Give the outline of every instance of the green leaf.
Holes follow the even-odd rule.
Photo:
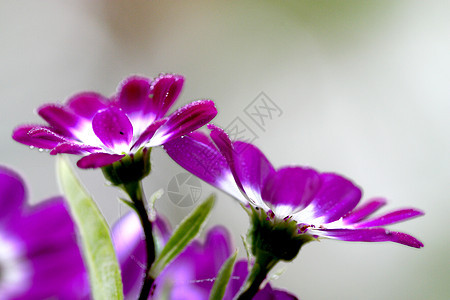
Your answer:
[[[104,218],[92,198],[89,196],[76,177],[67,159],[59,157],[57,165],[59,183],[65,196],[70,208],[71,214],[74,219],[81,237],[84,259],[87,264],[89,275],[92,294],[94,299],[123,299],[123,290],[119,267],[111,239],[108,226]]]
[[[215,200],[214,195],[211,195],[184,219],[175,230],[171,237],[161,252],[161,253],[153,265],[150,272],[153,278],[156,278],[164,268],[167,265],[180,253],[181,253],[188,244],[198,235],[205,223],[213,207]]]
[[[232,274],[233,269],[236,259],[237,255],[237,251],[225,261],[220,270],[214,284],[209,297],[210,300],[221,299],[223,299],[226,289],[228,283]]]

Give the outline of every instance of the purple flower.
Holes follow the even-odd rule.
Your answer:
[[[119,85],[117,94],[109,98],[93,92],[82,92],[71,97],[65,105],[55,104],[47,104],[40,107],[37,113],[50,125],[26,125],[20,126],[13,131],[13,138],[19,142],[34,147],[51,150],[50,154],[66,153],[70,154],[83,155],[77,164],[80,168],[97,168],[112,164],[128,154],[132,154],[142,147],[151,147],[160,145],[193,131],[206,124],[214,118],[217,112],[212,101],[206,100],[196,101],[182,107],[167,117],[165,116],[180,93],[185,79],[179,75],[166,74],[160,76],[153,80],[137,76],[133,76],[126,79]]]
[[[89,294],[89,286],[87,276],[80,251],[78,247],[73,223],[62,198],[54,198],[31,207],[25,204],[26,192],[22,179],[15,172],[0,166],[0,299],[80,299],[87,298]]]
[[[187,300],[191,299],[200,300],[208,298],[218,272],[225,260],[231,255],[232,249],[229,233],[224,228],[217,226],[208,232],[204,243],[195,240],[162,272],[155,282],[154,299],[158,299]],[[135,213],[131,212],[122,218],[113,228],[113,238],[122,272],[122,277],[126,299],[136,299],[139,294],[145,267],[145,245],[143,239],[143,235],[139,220]],[[237,294],[247,275],[247,262],[239,261],[236,265],[225,295],[224,299],[231,299]],[[273,289],[268,283],[265,288],[258,293],[255,299],[263,300],[276,299],[297,299],[296,297],[284,291]],[[156,239],[160,244],[160,248],[168,240],[170,233],[168,226],[161,218],[155,222],[157,231]]]
[[[265,212],[274,222],[285,221],[296,221],[299,234],[306,234],[316,238],[320,237],[350,241],[376,242],[389,241],[417,248],[424,247],[421,242],[408,234],[386,230],[385,226],[423,215],[422,211],[412,208],[401,209],[374,217],[371,215],[387,203],[381,198],[372,199],[357,207],[362,195],[361,189],[344,177],[334,173],[321,173],[311,168],[296,166],[275,169],[261,151],[253,145],[238,141],[232,143],[228,136],[222,129],[211,125],[211,140],[204,134],[197,132],[165,144],[164,148],[175,161],[190,172],[209,183],[227,192],[245,205],[250,205]]]

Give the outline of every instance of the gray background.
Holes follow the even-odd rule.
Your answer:
[[[54,169],[55,158],[14,142],[9,137],[17,124],[41,122],[33,110],[45,102],[61,102],[74,93],[83,90],[95,90],[111,96],[119,82],[128,75],[137,73],[152,77],[161,72],[176,72],[186,76],[186,85],[176,107],[196,99],[209,98],[215,101],[220,113],[214,121],[224,127],[238,116],[260,137],[255,141],[276,166],[291,164],[309,165],[324,171],[337,171],[355,180],[365,190],[365,197],[384,196],[390,200],[390,208],[411,206],[423,209],[427,216],[392,227],[413,234],[424,242],[425,248],[418,250],[394,244],[349,243],[327,240],[307,245],[292,264],[280,266],[286,270],[274,284],[291,290],[303,299],[449,299],[449,246],[450,114],[450,17],[450,9],[448,1],[196,1],[4,1],[0,2],[0,36],[1,162],[19,170],[27,178],[31,201],[35,202],[58,193]],[[91,170],[77,172],[111,224],[127,209],[117,202],[117,191],[106,186],[100,172]],[[218,192],[218,202],[208,225],[223,224],[232,230],[241,258],[245,255],[239,238],[248,227],[247,217],[238,204],[225,194]],[[283,115],[268,122],[264,132],[245,116],[244,109],[263,90],[283,111]],[[153,152],[153,174],[144,182],[147,194],[166,187],[171,178],[182,170],[159,149]],[[175,226],[192,208],[176,207],[165,195],[156,206]],[[204,183],[202,198],[214,190]]]

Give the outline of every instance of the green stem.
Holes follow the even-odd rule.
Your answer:
[[[124,189],[130,197],[134,205],[135,210],[139,216],[143,229],[145,236],[146,248],[147,260],[145,274],[141,291],[139,298],[141,300],[147,300],[149,296],[154,280],[154,279],[150,274],[150,270],[153,263],[155,259],[155,246],[153,237],[152,224],[149,218],[146,207],[145,202],[145,198],[142,186],[141,181],[138,181],[122,185]]]
[[[251,300],[256,294],[259,290],[261,284],[265,279],[270,271],[275,265],[279,260],[271,255],[263,254],[258,255],[250,273],[247,278],[245,283],[242,287],[240,292],[236,299],[239,300]]]

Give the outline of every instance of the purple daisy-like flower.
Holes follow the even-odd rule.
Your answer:
[[[197,300],[208,299],[215,279],[222,265],[232,252],[232,247],[229,234],[225,228],[217,226],[208,231],[204,243],[194,240],[158,277],[155,282],[154,299],[189,300]],[[134,212],[130,212],[122,218],[113,228],[113,238],[122,272],[122,278],[126,299],[136,299],[139,293],[142,282],[140,279],[144,276],[145,266],[145,245],[143,239],[143,233],[137,216]],[[246,261],[240,261],[236,263],[224,299],[231,300],[238,292],[247,276],[248,268]],[[271,299],[290,300],[298,298],[284,291],[273,289],[269,283],[253,298],[260,300]],[[155,222],[157,230],[156,239],[162,247],[168,239],[171,231],[165,221],[160,218]]]
[[[180,93],[185,79],[179,75],[165,74],[158,77],[153,80],[138,76],[133,76],[126,79],[119,85],[117,94],[109,98],[93,92],[83,92],[75,95],[69,99],[65,105],[55,104],[47,104],[40,107],[37,113],[50,125],[26,125],[20,126],[13,131],[13,138],[19,142],[34,147],[51,150],[50,154],[66,153],[70,154],[83,155],[77,164],[80,168],[97,168],[112,164],[128,154],[136,153],[139,148],[158,146],[195,130],[211,121],[217,113],[213,102],[209,100],[202,100],[196,101],[182,107],[167,117],[166,115]]]
[[[424,247],[420,241],[408,234],[386,230],[384,226],[407,220],[422,215],[423,211],[413,208],[400,209],[375,217],[370,216],[387,203],[381,198],[372,199],[358,207],[362,194],[362,190],[349,180],[335,173],[321,173],[311,168],[297,166],[280,168],[276,170],[260,150],[253,145],[238,141],[232,142],[224,131],[211,124],[211,139],[202,133],[196,132],[184,137],[167,143],[164,147],[170,157],[191,173],[228,193],[245,205],[250,205],[265,212],[270,220],[278,221],[296,221],[299,235],[306,234],[315,238],[322,237],[346,241],[377,242],[390,241],[417,248]]]
[[[73,223],[62,198],[54,198],[31,207],[26,206],[26,190],[22,180],[15,172],[0,166],[0,299],[83,299],[89,297],[89,287],[88,278],[77,242]]]

